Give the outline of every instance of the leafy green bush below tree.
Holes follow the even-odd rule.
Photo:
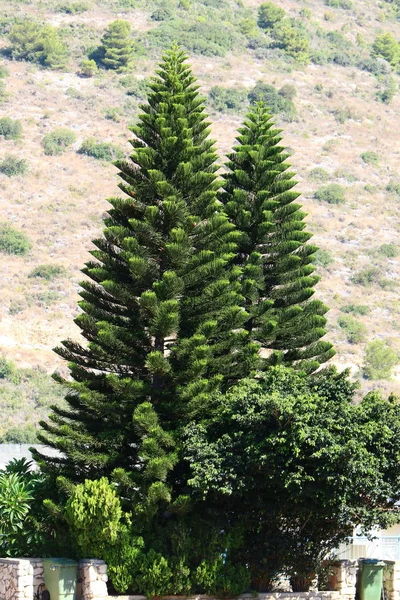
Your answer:
[[[116,146],[110,143],[96,141],[94,138],[87,138],[82,144],[79,150],[79,153],[92,157],[98,160],[111,161],[123,158],[124,154],[122,150]]]
[[[14,228],[11,224],[2,222],[4,223],[0,223],[0,251],[6,254],[23,255],[27,254],[31,248],[31,244],[26,234]]]

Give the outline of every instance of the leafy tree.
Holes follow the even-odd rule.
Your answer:
[[[365,377],[372,380],[379,379],[387,379],[391,377],[393,368],[399,361],[399,358],[396,352],[383,340],[376,340],[369,343],[366,348],[365,359],[363,370]]]
[[[97,65],[95,61],[96,60],[89,59],[88,59],[81,61],[79,74],[83,77],[92,77],[97,74],[98,69]]]
[[[35,22],[26,20],[21,23],[16,23],[11,30],[9,37],[11,44],[10,52],[12,57],[18,60],[25,60],[38,63],[53,69],[60,69],[64,67],[68,58],[68,50],[65,44],[61,40],[56,29],[49,25],[41,25]]]
[[[278,360],[298,364],[301,368],[312,371],[334,354],[331,344],[320,340],[325,334],[325,315],[327,308],[320,300],[309,300],[314,293],[313,286],[320,280],[314,273],[313,257],[318,248],[307,243],[312,235],[305,231],[304,213],[295,201],[300,194],[291,190],[296,184],[287,161],[288,155],[280,144],[280,130],[275,130],[271,115],[263,103],[259,103],[248,115],[243,127],[239,131],[238,144],[229,158],[225,180],[225,192],[220,196],[227,213],[241,234],[235,263],[243,269],[242,292],[245,299],[244,306],[249,315],[246,325],[251,337],[273,353],[268,362]]]
[[[44,150],[45,155],[60,155],[65,152],[68,147],[76,140],[76,136],[74,132],[66,128],[58,128],[53,131],[46,134],[43,138],[42,143]]]
[[[11,140],[9,139],[15,140],[20,139],[22,135],[22,126],[20,121],[12,119],[8,117],[0,118],[0,136],[4,137],[4,139]]]
[[[399,63],[400,59],[400,46],[398,42],[391,32],[388,32],[378,35],[377,35],[372,46],[372,55],[376,57],[383,58],[389,63],[393,66],[395,66]]]
[[[275,40],[276,47],[283,49],[298,62],[306,65],[310,59],[310,41],[308,35],[301,29],[294,26],[289,20],[285,19],[278,24],[272,31],[272,35]]]
[[[269,29],[274,27],[278,23],[285,17],[285,10],[279,7],[271,2],[266,2],[261,4],[258,10],[258,26],[264,29]]]
[[[355,385],[349,382],[346,372],[339,374],[333,369],[323,371],[310,378],[289,368],[278,367],[269,370],[258,380],[243,380],[238,386],[216,400],[219,407],[210,423],[187,427],[187,456],[192,472],[190,483],[195,494],[205,499],[206,505],[219,513],[220,527],[232,532],[241,540],[234,557],[236,564],[248,564],[252,575],[252,588],[265,591],[274,579],[284,573],[290,577],[294,591],[308,586],[325,556],[353,533],[354,527],[361,526],[366,530],[374,526],[384,527],[400,519],[394,507],[400,496],[400,469],[397,457],[400,432],[400,404],[397,399],[382,400],[378,394],[370,394],[357,406],[353,401]]]
[[[204,417],[211,409],[208,404],[211,391],[221,386],[227,388],[254,367],[259,346],[248,342],[248,335],[242,325],[247,315],[240,306],[240,286],[237,268],[230,268],[237,235],[217,199],[216,156],[195,81],[181,51],[175,48],[167,53],[156,77],[152,81],[148,100],[135,127],[131,162],[118,162],[125,198],[112,198],[104,236],[95,241],[94,260],[88,263],[84,271],[88,278],[82,285],[82,313],[76,320],[88,345],[66,340],[56,352],[70,363],[72,382],[61,380],[68,389],[66,409],[54,407],[48,423],[41,423],[43,429],[38,437],[44,443],[63,452],[64,457],[50,458],[34,452],[44,471],[65,476],[76,482],[110,475],[117,469],[144,520],[152,517],[158,502],[169,501],[168,477],[178,458],[172,433],[191,419]],[[174,472],[180,482],[182,475],[177,466]]]
[[[124,20],[116,20],[109,25],[102,38],[102,63],[106,68],[119,71],[126,70],[132,62],[134,50],[134,43],[131,37],[131,27],[129,22]]]

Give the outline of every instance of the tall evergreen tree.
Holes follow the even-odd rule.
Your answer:
[[[312,235],[305,231],[305,214],[296,200],[300,193],[292,190],[296,183],[287,161],[288,155],[280,144],[280,130],[275,129],[272,117],[266,106],[261,101],[250,111],[237,139],[238,143],[229,157],[224,188],[221,198],[229,217],[242,234],[235,263],[243,268],[242,291],[245,298],[244,306],[249,315],[246,326],[253,340],[259,342],[262,348],[271,350],[266,363],[283,362],[293,364],[309,372],[313,371],[335,354],[331,344],[320,339],[325,335],[325,314],[328,309],[320,300],[310,300],[314,293],[313,288],[320,278],[314,274],[313,256],[318,247],[307,243]]]
[[[181,51],[176,47],[168,52],[150,87],[148,102],[142,109],[137,126],[131,128],[135,136],[131,160],[118,163],[125,198],[112,198],[103,238],[95,240],[94,260],[88,263],[84,271],[88,279],[82,283],[80,306],[83,312],[76,319],[87,345],[66,341],[55,351],[69,362],[72,381],[61,380],[69,389],[66,408],[53,407],[49,423],[42,422],[41,442],[62,452],[62,457],[50,458],[35,452],[44,471],[65,476],[73,481],[110,475],[116,469],[126,470],[135,483],[144,474],[147,488],[150,481],[162,484],[176,461],[171,434],[192,419],[204,417],[212,390],[227,387],[250,371],[256,360],[258,345],[247,342],[248,334],[242,325],[247,315],[241,307],[239,268],[230,268],[237,235],[217,200],[216,155],[195,81]],[[152,493],[168,494],[166,490],[156,485]]]
[[[134,49],[134,43],[131,37],[131,27],[129,22],[121,19],[111,22],[102,38],[102,46],[101,48],[103,53],[102,62],[106,68],[120,71],[129,68],[132,61]]]

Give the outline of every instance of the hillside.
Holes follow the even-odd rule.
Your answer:
[[[129,124],[134,123],[139,104],[144,99],[146,78],[151,76],[163,49],[175,39],[183,43],[207,101],[214,135],[222,157],[229,152],[255,86],[259,81],[283,92],[277,95],[277,120],[283,131],[285,145],[290,149],[313,241],[321,248],[317,267],[321,276],[316,293],[330,308],[328,337],[338,352],[333,362],[341,368],[349,366],[365,390],[377,387],[400,392],[400,365],[390,380],[369,380],[361,377],[368,342],[383,339],[396,354],[400,354],[398,289],[400,273],[398,240],[400,193],[399,145],[396,126],[400,113],[399,76],[395,57],[392,66],[373,52],[375,37],[388,32],[400,40],[400,9],[395,2],[367,2],[363,0],[276,0],[275,4],[284,9],[289,29],[289,39],[257,25],[259,0],[172,0],[147,2],[139,0],[66,1],[50,0],[0,0],[1,98],[0,116],[21,121],[22,133],[18,140],[0,135],[0,169],[6,156],[25,160],[26,174],[14,175],[0,173],[0,228],[6,224],[27,235],[30,250],[20,254],[1,252],[0,375],[1,439],[33,441],[33,429],[26,426],[46,415],[52,399],[61,399],[61,391],[52,383],[48,373],[67,368],[51,350],[64,338],[79,336],[72,319],[76,316],[81,267],[89,258],[92,239],[99,235],[108,197],[118,193],[116,169],[109,160],[100,160],[78,151],[89,137],[106,144],[103,155],[129,154]],[[51,69],[32,60],[12,60],[10,33],[26,18],[41,25],[50,24],[69,52],[63,67]],[[89,77],[82,74],[81,61],[95,55],[107,26],[118,18],[131,23],[135,63],[129,72],[120,73],[102,68]],[[44,154],[44,137],[60,127],[74,132],[72,143],[59,155]],[[314,193],[328,184],[337,184],[330,195]],[[12,426],[13,434],[3,437]]]

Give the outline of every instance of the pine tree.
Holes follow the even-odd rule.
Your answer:
[[[133,57],[134,49],[134,43],[131,37],[131,27],[129,22],[124,20],[116,20],[109,25],[102,38],[102,49],[103,53],[102,62],[106,68],[120,71],[129,68],[131,62]]]
[[[136,482],[142,472],[146,474],[146,487],[154,477],[155,487],[148,495],[169,496],[162,484],[176,461],[171,434],[192,419],[204,417],[211,393],[220,387],[224,389],[250,372],[256,360],[258,345],[247,342],[248,335],[243,326],[246,314],[241,307],[239,268],[231,268],[237,235],[217,199],[216,155],[194,77],[185,62],[185,55],[176,47],[165,54],[163,64],[151,84],[148,104],[143,106],[138,125],[131,129],[135,135],[131,160],[118,163],[125,198],[112,198],[103,238],[95,240],[94,260],[88,263],[84,272],[88,278],[82,285],[80,306],[83,312],[75,319],[88,345],[67,341],[55,351],[69,362],[72,382],[61,380],[69,389],[66,409],[55,407],[39,438],[46,445],[60,450],[64,457],[48,458],[36,453],[43,470],[65,476],[73,481],[109,476],[115,469],[126,470]]]
[[[292,189],[296,184],[287,162],[288,155],[280,144],[280,130],[274,128],[271,115],[265,105],[260,101],[249,114],[237,138],[238,144],[230,156],[225,177],[225,192],[220,195],[228,215],[241,233],[241,238],[235,263],[243,268],[242,289],[245,300],[244,306],[250,315],[246,326],[253,340],[259,342],[262,348],[273,350],[266,363],[280,362],[291,363],[311,373],[334,354],[331,343],[320,340],[325,334],[325,314],[328,309],[320,300],[310,300],[314,293],[313,287],[320,279],[314,274],[313,255],[318,247],[307,243],[312,235],[305,231],[305,214],[296,200],[299,194]]]

